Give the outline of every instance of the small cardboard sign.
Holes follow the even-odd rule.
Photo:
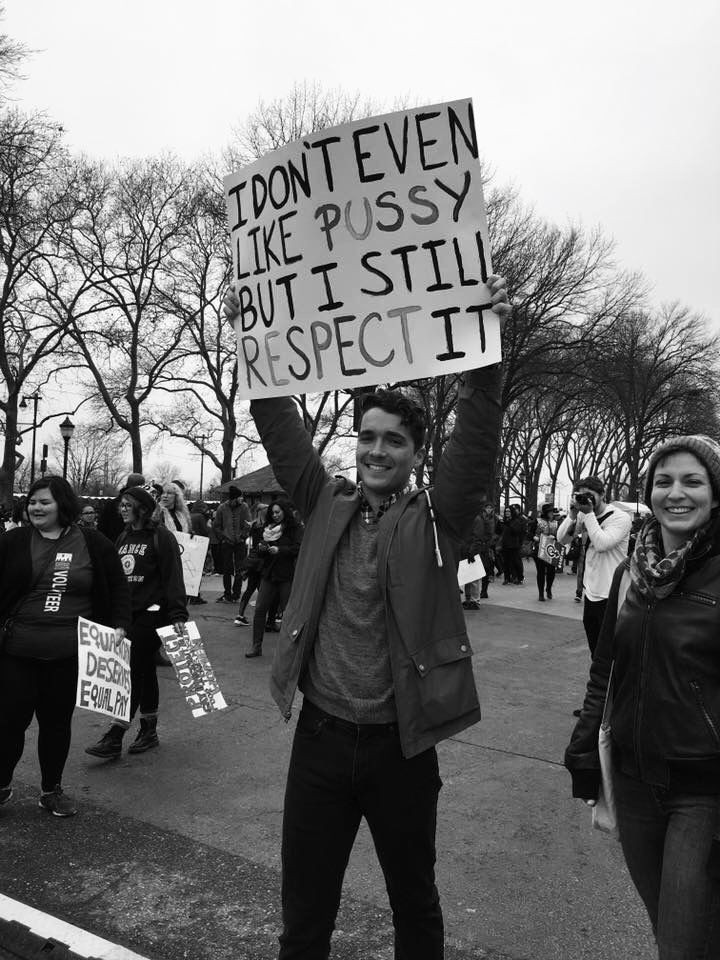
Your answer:
[[[131,688],[130,665],[130,642],[113,629],[83,618],[78,617],[78,659],[79,663],[76,699],[76,706],[125,721],[130,721],[130,698]]]
[[[163,642],[165,651],[175,670],[178,682],[192,711],[194,717],[202,716],[216,710],[224,709],[227,705],[221,692],[208,658],[204,650],[198,628],[194,620],[183,624],[183,635],[177,635],[172,625],[156,630]]]
[[[485,282],[492,273],[479,152],[471,99],[395,112],[320,131],[274,151],[224,180],[233,260],[233,277],[241,308],[236,324],[241,399],[289,395],[436,376],[494,364],[500,360],[500,331]]]
[[[209,543],[209,537],[194,535],[178,531],[172,531],[178,542],[180,550],[185,590],[187,595],[195,597],[199,594],[205,561]]]
[[[479,555],[475,555],[472,562],[466,559],[460,561],[458,568],[458,580],[459,586],[463,587],[468,583],[482,579],[486,574],[486,572]]]

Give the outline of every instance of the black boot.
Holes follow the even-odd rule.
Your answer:
[[[159,746],[159,741],[156,730],[157,724],[157,717],[140,718],[140,728],[136,740],[132,743],[128,749],[128,753],[139,753],[144,752],[152,748]]]
[[[121,757],[122,749],[122,741],[126,728],[113,724],[97,743],[85,748],[86,754],[103,759],[113,759]]]

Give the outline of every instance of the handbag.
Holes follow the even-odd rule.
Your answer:
[[[613,700],[612,685],[615,661],[612,662],[609,675],[603,712],[598,737],[598,749],[601,777],[601,783],[596,803],[592,809],[592,828],[609,834],[616,839],[619,837],[612,774],[612,744],[610,719]],[[630,583],[630,572],[625,568],[619,586],[616,619],[622,609]]]
[[[617,819],[612,778],[612,749],[611,728],[609,718],[612,706],[612,678],[614,667],[613,663],[609,676],[604,708],[598,738],[598,749],[600,765],[601,781],[597,800],[592,809],[592,828],[607,833],[617,839],[618,835]]]

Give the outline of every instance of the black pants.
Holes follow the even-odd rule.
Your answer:
[[[221,551],[223,567],[223,583],[224,595],[238,601],[240,596],[245,562],[247,555],[246,543],[243,541],[239,543],[222,542]]]
[[[556,568],[552,565],[534,556],[534,561],[536,568],[536,580],[540,597],[544,596],[546,590],[550,594],[556,573]]]
[[[585,596],[583,614],[583,623],[590,651],[591,658],[593,658],[597,644],[607,604],[607,599],[596,601],[591,601]]]
[[[71,741],[71,722],[75,704],[78,670],[77,657],[48,661],[3,654],[0,658],[0,787],[9,786],[14,770],[23,753],[25,742],[25,733],[35,715],[38,723],[38,756],[40,765],[42,790],[48,792],[60,784]]]
[[[253,650],[257,651],[261,650],[266,621],[270,611],[277,611],[285,608],[291,593],[292,581],[273,581],[264,577],[260,584],[253,621]]]
[[[524,571],[520,548],[504,548],[502,549],[505,580],[514,583],[521,583],[524,579]]]
[[[134,717],[139,706],[142,715],[157,714],[159,703],[159,689],[155,659],[155,655],[162,643],[156,632],[157,628],[164,625],[162,617],[156,613],[145,611],[137,616],[131,626],[128,636],[131,644],[130,659],[131,681],[131,718]]]
[[[260,571],[256,570],[248,570],[247,575],[246,586],[240,600],[239,616],[243,615],[253,594],[259,587],[262,581],[262,575]]]
[[[330,952],[330,940],[340,901],[343,877],[362,817],[366,818],[384,876],[392,910],[396,960],[440,960],[443,956],[443,919],[435,881],[437,800],[441,785],[436,751],[433,747],[411,758],[403,759],[396,724],[358,725],[332,718],[305,700],[297,725],[290,762],[284,805],[282,844],[282,897],[283,927],[279,960],[326,960]]]

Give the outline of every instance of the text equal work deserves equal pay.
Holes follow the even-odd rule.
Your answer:
[[[242,399],[278,396],[442,375],[492,364],[500,361],[500,332],[485,283],[491,269],[478,146],[471,100],[403,111],[327,129],[271,153],[225,181],[235,283],[241,306],[236,325]]]

